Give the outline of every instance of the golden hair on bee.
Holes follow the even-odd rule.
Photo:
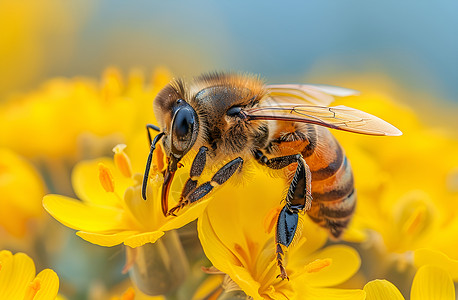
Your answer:
[[[199,91],[203,89],[208,87],[219,86],[225,86],[231,88],[244,88],[250,91],[255,95],[263,96],[265,92],[265,87],[264,83],[259,76],[247,73],[232,73],[210,72],[201,75],[195,79],[195,88]]]

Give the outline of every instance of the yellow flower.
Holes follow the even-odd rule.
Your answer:
[[[192,206],[177,217],[164,217],[161,208],[161,190],[163,179],[161,173],[153,173],[148,186],[146,201],[142,199],[141,194],[142,174],[132,172],[128,156],[123,152],[125,146],[121,145],[114,148],[116,160],[105,158],[82,162],[76,165],[72,176],[75,193],[82,201],[58,195],[46,195],[43,200],[43,205],[50,214],[63,224],[71,228],[78,230],[77,235],[92,243],[103,246],[112,246],[122,243],[133,248],[141,246],[147,243],[153,243],[167,231],[181,227],[197,218],[205,207],[207,201],[203,201]],[[185,181],[189,175],[189,168],[181,168],[177,174],[171,189],[169,200],[172,204],[178,203],[179,193]],[[125,176],[133,173],[132,177]]]
[[[342,144],[353,167],[356,188],[358,195],[358,203],[352,227],[346,237],[351,240],[363,240],[367,229],[382,237],[384,247],[389,252],[401,253],[422,248],[429,248],[441,251],[455,259],[458,242],[455,237],[458,230],[458,191],[456,182],[458,166],[458,138],[450,130],[433,128],[421,120],[420,114],[393,100],[395,94],[406,98],[406,94],[390,91],[380,92],[375,85],[363,86],[364,92],[361,96],[346,100],[345,104],[366,111],[384,119],[397,126],[403,131],[404,135],[400,137],[374,137],[343,133],[333,131]],[[357,78],[351,86],[358,87]]]
[[[421,249],[417,249],[414,253],[414,265],[418,268],[425,265],[431,265],[439,267],[446,271],[452,278],[455,282],[458,281],[458,260],[452,259],[443,253],[439,251],[425,248]]]
[[[145,137],[145,124],[155,122],[151,103],[161,86],[155,86],[145,85],[142,73],[135,71],[131,73],[126,84],[117,68],[110,68],[105,71],[100,83],[93,80],[83,78],[67,79],[52,79],[45,83],[42,88],[26,95],[12,98],[5,102],[0,104],[0,145],[7,145],[14,150],[27,157],[37,159],[70,159],[74,161],[88,157],[93,158],[105,154],[107,146],[111,147],[118,142],[126,142],[127,139],[140,133]],[[164,71],[159,71],[153,79],[153,83],[165,81],[162,77],[170,76]]]
[[[46,67],[56,67],[71,54],[71,46],[76,37],[75,31],[79,22],[83,19],[85,11],[89,11],[87,3],[83,10],[79,4],[75,6],[61,1],[49,0],[40,1],[26,0],[19,2],[12,0],[3,0],[0,4],[0,55],[0,96],[5,94],[36,79],[41,75]]]
[[[133,69],[127,79],[123,79],[120,71],[115,68],[108,68],[99,81],[87,78],[77,78],[71,79],[59,78],[51,79],[44,83],[41,88],[29,93],[12,97],[0,102],[0,145],[9,148],[30,160],[45,172],[48,185],[54,192],[67,195],[72,195],[70,175],[72,167],[79,161],[108,155],[113,145],[120,143],[137,144],[139,151],[138,156],[133,159],[132,164],[140,169],[144,162],[144,157],[147,157],[149,148],[146,141],[145,124],[155,122],[152,106],[152,101],[164,82],[170,80],[170,74],[165,68],[156,68],[150,81],[146,81],[142,72]]]
[[[258,170],[255,174],[251,174],[249,182],[242,187],[226,186],[221,189],[198,220],[199,237],[205,253],[207,257],[217,269],[227,274],[248,295],[256,299],[364,299],[364,292],[360,290],[346,290],[327,288],[342,283],[356,273],[360,265],[360,258],[356,251],[346,245],[334,245],[321,249],[327,239],[327,233],[316,225],[306,217],[303,218],[303,236],[295,246],[290,247],[286,257],[286,269],[290,280],[282,280],[276,276],[281,272],[276,264],[273,225],[276,221],[275,217],[285,184],[282,179],[269,177]]]
[[[9,251],[3,249],[0,253],[0,299],[8,299],[43,300],[55,299],[57,295],[59,287],[59,280],[57,274],[51,269],[42,270],[37,276],[34,263],[30,257],[23,253],[18,253],[14,255]]]
[[[16,237],[22,237],[25,235],[29,221],[37,219],[42,215],[43,211],[41,204],[41,200],[45,192],[43,181],[38,173],[32,165],[12,151],[0,147],[0,227],[3,227],[7,232]]]
[[[417,271],[412,284],[410,295],[410,300],[433,300],[437,299],[446,300],[455,300],[455,290],[452,279],[448,273],[439,267],[431,266],[423,266]],[[385,280],[374,280],[365,285],[364,290],[367,293],[366,300],[384,300],[388,299],[393,300],[403,300],[405,299],[397,288],[391,283]]]

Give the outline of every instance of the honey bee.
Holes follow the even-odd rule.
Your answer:
[[[356,91],[332,86],[291,84],[265,85],[256,76],[218,73],[201,75],[188,85],[183,80],[174,80],[159,92],[153,105],[159,126],[146,125],[151,147],[146,166],[141,196],[146,200],[146,190],[153,152],[160,140],[169,163],[164,173],[164,181],[162,189],[162,209],[165,216],[174,215],[182,208],[204,198],[216,187],[225,183],[235,174],[242,170],[244,162],[252,160],[267,168],[281,171],[289,185],[283,201],[284,205],[278,216],[275,237],[277,262],[282,280],[288,278],[283,262],[284,253],[298,235],[299,213],[305,211],[314,222],[327,229],[332,237],[339,238],[349,223],[355,209],[356,201],[352,170],[341,146],[327,128],[371,135],[396,136],[403,134],[396,127],[374,116],[356,109],[343,106],[329,106],[335,96],[357,95]],[[168,195],[172,180],[181,160],[191,150],[197,151],[190,169],[189,178],[184,185],[179,202],[174,208],[168,209]],[[226,162],[208,182],[198,185],[198,180],[206,167],[218,165],[222,161]],[[160,132],[151,140],[150,128]]]

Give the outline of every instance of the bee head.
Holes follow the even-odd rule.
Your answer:
[[[186,90],[184,84],[181,80],[175,80],[160,91],[154,102],[154,110],[156,117],[161,129],[165,134],[161,141],[169,161],[168,171],[175,172],[179,161],[191,150],[197,140],[199,127],[199,122],[197,114],[195,110],[185,99],[187,99]]]

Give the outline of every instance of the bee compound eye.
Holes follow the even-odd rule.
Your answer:
[[[235,117],[240,115],[242,108],[239,106],[234,106],[230,108],[229,108],[226,113],[228,116]]]
[[[184,106],[186,107],[181,107],[175,112],[172,123],[171,132],[171,148],[172,152],[175,156],[180,157],[187,153],[191,149],[195,142],[197,137],[198,122],[196,114],[192,107],[188,107]]]
[[[186,139],[189,134],[192,134],[192,129],[195,122],[194,117],[191,110],[186,109],[181,109],[176,112],[173,124],[173,128],[172,129],[175,137],[179,139],[179,140],[183,140]]]

